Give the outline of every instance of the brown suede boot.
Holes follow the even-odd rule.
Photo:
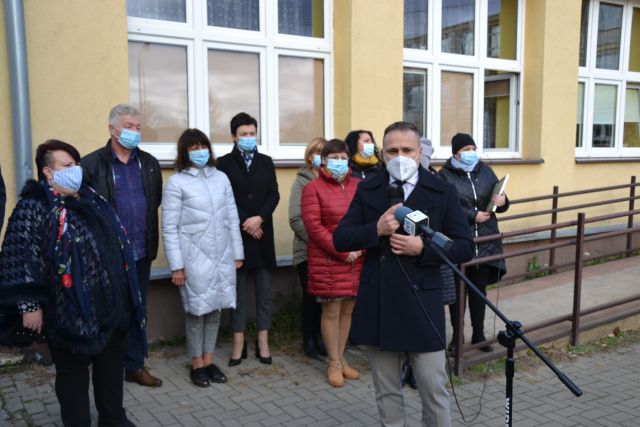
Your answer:
[[[345,378],[351,380],[358,379],[360,376],[359,372],[355,369],[350,366],[347,362],[343,357],[342,362],[342,373],[344,377]]]
[[[329,361],[329,364],[327,372],[328,380],[329,384],[334,387],[342,387],[344,384],[344,380],[342,367],[341,362],[337,361]]]

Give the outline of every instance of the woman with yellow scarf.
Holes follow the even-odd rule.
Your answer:
[[[370,131],[364,130],[353,130],[346,136],[345,141],[349,149],[350,157],[350,167],[352,172],[352,176],[364,180],[376,175],[381,172],[383,168],[379,158],[379,151],[374,139],[373,135]]]

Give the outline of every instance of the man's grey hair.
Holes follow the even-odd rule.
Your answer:
[[[109,116],[109,124],[117,128],[120,124],[120,117],[125,116],[140,116],[140,112],[134,107],[128,104],[119,104],[111,109]]]

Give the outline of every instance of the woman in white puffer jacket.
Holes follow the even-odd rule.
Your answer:
[[[172,283],[179,287],[186,316],[186,339],[188,351],[192,359],[191,380],[196,386],[207,387],[212,382],[226,382],[226,377],[212,361],[220,320],[221,309],[236,307],[236,269],[241,268],[244,255],[237,209],[231,185],[226,175],[216,169],[210,142],[206,135],[197,129],[186,129],[179,139],[175,165],[178,172],[170,177],[163,192],[162,203],[162,229],[165,253],[171,272]]]

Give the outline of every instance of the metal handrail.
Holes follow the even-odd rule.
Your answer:
[[[531,274],[544,271],[555,272],[558,267],[574,266],[574,284],[572,313],[541,322],[527,328],[528,331],[538,330],[567,321],[571,321],[571,329],[569,333],[571,344],[576,345],[579,341],[579,333],[586,329],[581,324],[581,317],[587,315],[640,300],[640,295],[624,298],[581,311],[582,272],[585,262],[599,257],[585,258],[584,243],[620,236],[626,236],[626,250],[615,253],[629,256],[632,252],[632,234],[640,231],[640,226],[634,226],[634,215],[640,215],[640,209],[635,209],[635,200],[640,199],[636,194],[635,189],[640,184],[636,182],[636,177],[632,176],[629,184],[618,185],[560,193],[556,185],[553,189],[553,194],[519,199],[510,201],[511,204],[517,204],[551,199],[553,204],[552,209],[538,211],[502,217],[501,221],[551,214],[551,224],[525,228],[479,237],[473,240],[476,244],[546,231],[550,231],[549,243],[501,254],[476,258],[462,265],[461,268],[525,255],[538,252],[549,251],[549,267],[526,273]],[[558,207],[559,198],[625,188],[629,188],[629,196],[562,207]],[[616,203],[628,202],[628,210],[586,218],[585,213],[579,212],[576,220],[557,223],[557,213]],[[586,225],[625,217],[628,218],[625,229],[603,232],[586,236]],[[575,257],[573,262],[559,265],[555,265],[555,250],[559,248],[575,245]],[[465,350],[474,349],[496,341],[494,337],[484,343],[477,343],[473,345],[460,345],[455,355],[454,372],[459,375]],[[575,236],[556,242],[556,230],[570,227],[575,227]],[[464,287],[461,281],[457,283],[458,304],[464,303]],[[464,319],[459,315],[457,336],[461,337],[464,332]],[[629,313],[640,313],[640,309],[627,312]],[[586,327],[594,327],[592,322]],[[567,335],[566,331],[558,336]]]

